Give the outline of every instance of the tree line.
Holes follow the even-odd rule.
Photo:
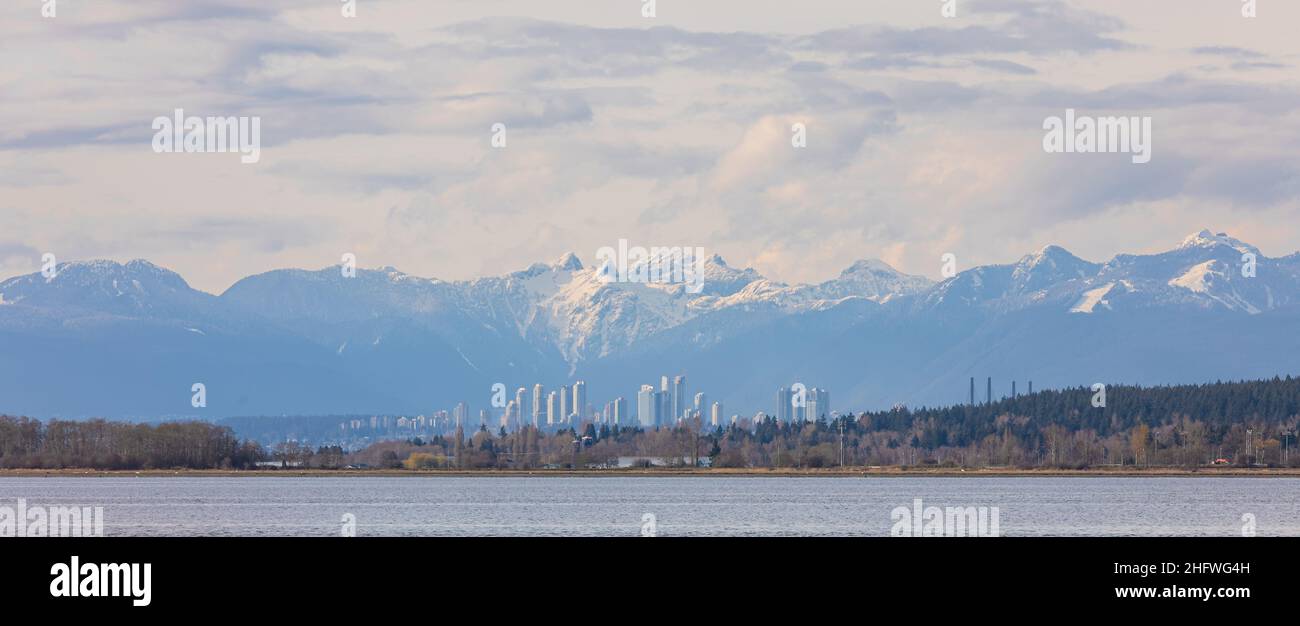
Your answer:
[[[171,422],[156,424],[113,422],[100,419],[81,421],[52,420],[45,422],[25,417],[0,416],[0,468],[90,468],[107,470],[249,468],[267,457],[257,442],[241,441],[230,428],[203,422]]]
[[[1241,466],[1300,466],[1300,454],[1295,454],[1300,416],[1300,379],[1289,377],[1261,381],[1151,387],[1115,385],[1106,389],[1104,406],[1096,406],[1097,392],[1085,387],[1044,391],[989,403],[932,408],[906,408],[819,418],[808,422],[779,422],[770,418],[712,429],[695,420],[660,429],[587,424],[582,428],[548,432],[529,426],[514,432],[458,429],[453,435],[378,442],[358,451],[286,441],[266,450],[254,441],[240,440],[230,427],[201,422],[142,424],[103,421],[40,421],[19,417],[0,417],[0,467],[25,468],[83,467],[100,469],[213,468],[245,469],[271,459],[286,468],[509,469],[609,467],[617,457],[654,457],[657,463],[739,468],[807,468],[881,466],[1084,468],[1099,466],[1203,466],[1218,462]]]
[[[606,467],[617,457],[656,457],[658,462],[690,466],[705,458],[714,467],[751,468],[822,468],[840,466],[915,466],[1060,468],[1234,465],[1239,466],[1300,466],[1300,454],[1295,454],[1300,418],[1300,378],[1275,378],[1271,380],[1153,387],[1107,386],[1104,406],[1096,406],[1097,392],[1088,387],[1044,391],[988,403],[932,408],[898,408],[799,422],[779,422],[771,419],[710,429],[696,420],[656,430],[589,425],[582,431],[545,432],[529,426],[515,432],[479,430],[447,437],[379,442],[348,457],[358,463],[383,468],[513,469]]]

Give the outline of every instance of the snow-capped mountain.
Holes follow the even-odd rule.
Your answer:
[[[1036,306],[1065,306],[1071,313],[1090,313],[1122,307],[1185,306],[1256,314],[1295,304],[1300,293],[1297,255],[1274,259],[1263,256],[1258,249],[1221,233],[1202,232],[1189,236],[1173,250],[1153,255],[1119,255],[1105,264],[1090,263],[1057,246],[1048,246],[1012,265],[994,265],[974,268],[938,284],[924,296],[920,306],[994,309],[1001,313]]]
[[[62,263],[55,266],[52,278],[39,273],[16,277],[0,283],[0,303],[44,309],[63,315],[88,314],[177,318],[200,314],[207,307],[213,306],[216,297],[192,289],[178,274],[139,259],[123,264],[102,260],[83,262]]]
[[[702,290],[683,285],[611,281],[601,267],[587,267],[573,254],[505,275],[462,282],[415,277],[392,268],[360,269],[346,277],[339,267],[277,270],[245,278],[217,297],[191,289],[179,275],[144,261],[63,263],[54,279],[36,273],[0,281],[0,411],[47,416],[202,414],[188,404],[192,381],[209,386],[209,415],[292,413],[426,412],[464,401],[484,409],[491,384],[554,386],[586,378],[593,402],[632,396],[639,385],[678,372],[737,414],[766,410],[775,387],[801,381],[833,390],[836,409],[963,401],[968,377],[1033,378],[1041,388],[1103,381],[1155,383],[1269,376],[1300,371],[1293,329],[1300,310],[1300,254],[1275,259],[1228,235],[1201,231],[1163,254],[1119,255],[1105,263],[1092,263],[1050,244],[1012,264],[975,267],[939,282],[900,273],[879,260],[859,261],[824,283],[789,285],[729,265],[717,255],[702,261]]]

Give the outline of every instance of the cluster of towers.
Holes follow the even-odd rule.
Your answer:
[[[637,424],[644,428],[671,426],[683,420],[692,420],[699,419],[701,424],[708,424],[712,426],[721,426],[727,424],[723,414],[723,406],[721,402],[709,403],[707,395],[703,392],[696,393],[693,397],[688,394],[686,376],[680,375],[670,377],[665,375],[661,377],[659,389],[650,384],[642,385],[637,395]]]
[[[976,403],[975,390],[975,378],[971,376],[970,381],[969,402],[972,406]],[[988,377],[986,383],[986,396],[985,403],[992,403],[992,378]],[[1011,393],[1010,397],[1014,399],[1018,397],[1017,385],[1017,381],[1011,380]],[[1027,394],[1033,394],[1033,383],[1031,379],[1028,383]]]

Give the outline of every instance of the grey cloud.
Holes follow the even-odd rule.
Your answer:
[[[1152,160],[1145,164],[1133,164],[1129,154],[1118,153],[1108,154],[1044,154],[1034,160],[1032,169],[1024,173],[1024,179],[1009,191],[1017,203],[1031,203],[1026,207],[1032,217],[1042,220],[1037,226],[1047,226],[1065,220],[1077,220],[1132,203],[1174,198],[1185,190],[1187,181],[1196,166],[1195,160],[1163,151],[1157,142]]]
[[[692,32],[666,26],[644,29],[622,28],[600,28],[521,18],[488,18],[444,27],[443,32],[462,38],[449,44],[466,57],[485,59],[509,57],[557,57],[576,63],[570,69],[586,68],[592,74],[632,75],[657,72],[670,64],[719,71],[771,68],[790,63],[791,57],[779,49],[781,38],[761,34]]]
[[[1024,65],[1008,61],[995,59],[971,59],[969,62],[973,65],[983,68],[1010,74],[1021,75],[1033,75],[1039,73],[1034,68]]]
[[[1231,69],[1238,71],[1242,71],[1276,69],[1282,69],[1292,67],[1287,64],[1275,62],[1239,62],[1232,64]]]
[[[0,142],[0,149],[44,149],[89,144],[131,143],[137,140],[130,137],[132,131],[138,129],[146,149],[153,132],[150,128],[151,118],[134,125],[122,124],[86,127],[82,126],[55,128],[33,131],[11,140]]]
[[[185,248],[191,250],[206,249],[211,241],[229,242],[238,241],[249,250],[264,253],[274,253],[289,248],[311,244],[321,238],[324,228],[322,223],[298,221],[277,218],[257,219],[214,217],[201,217],[187,220],[178,220],[177,224],[141,229],[132,234],[132,246]],[[134,254],[134,250],[121,250],[124,255]]]
[[[864,109],[890,107],[895,103],[890,96],[881,90],[864,88],[831,78],[823,74],[793,74],[788,77],[794,88],[793,93],[799,103],[791,105],[800,108],[808,107],[819,110]]]
[[[1191,194],[1222,199],[1239,206],[1267,207],[1285,201],[1300,201],[1300,168],[1286,155],[1277,155],[1272,158],[1249,157],[1240,159],[1204,162],[1187,180],[1186,191]]]
[[[1239,82],[1204,80],[1180,73],[1168,76],[1160,80],[1112,86],[1094,91],[1052,89],[1041,89],[1025,97],[1025,104],[1063,109],[1067,107],[1137,111],[1179,108],[1212,104],[1249,105],[1249,109],[1257,113],[1279,114],[1296,110],[1300,105],[1295,88],[1286,86],[1273,86]]]
[[[892,96],[901,110],[914,111],[931,111],[970,107],[991,94],[987,89],[968,87],[954,82],[938,81],[901,81],[891,89]]]
[[[996,16],[1003,18],[996,26],[974,25],[955,28],[926,27],[914,29],[867,26],[855,26],[826,31],[801,38],[797,45],[802,48],[830,52],[939,56],[979,53],[1010,53],[1021,52],[1037,54],[1084,53],[1133,48],[1132,44],[1110,36],[1123,28],[1123,22],[1115,18],[1076,9],[1059,2],[1038,2],[1015,0],[988,0],[970,5],[970,14]]]
[[[827,64],[813,61],[801,61],[792,64],[786,69],[790,72],[801,73],[816,73],[825,71],[830,68]]]
[[[1263,58],[1263,54],[1252,50],[1238,47],[1224,46],[1203,46],[1192,49],[1194,54],[1221,56],[1239,58]]]
[[[855,58],[842,64],[844,68],[856,70],[875,71],[898,69],[931,68],[942,67],[940,63],[924,60],[913,55],[895,54],[877,54]]]
[[[21,243],[9,241],[0,241],[0,266],[11,260],[17,261],[20,260],[35,263],[39,260],[41,255],[36,249]]]

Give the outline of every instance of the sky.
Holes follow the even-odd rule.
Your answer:
[[[1257,0],[1254,19],[1242,16],[1243,0],[955,0],[956,16],[943,16],[945,0],[656,0],[653,17],[643,16],[644,0],[356,0],[356,17],[345,17],[343,0],[55,0],[56,16],[42,17],[43,0],[22,0],[0,6],[0,276],[39,271],[43,253],[60,260],[143,258],[177,271],[197,288],[218,294],[243,276],[286,267],[321,268],[353,253],[362,267],[393,266],[411,274],[451,280],[500,275],[573,252],[586,264],[604,246],[692,246],[785,282],[829,280],[858,259],[879,258],[905,272],[938,279],[946,252],[956,256],[959,268],[1012,261],[1051,243],[1098,262],[1117,254],[1164,251],[1201,228],[1229,233],[1276,257],[1300,248],[1300,2]],[[1152,118],[1152,160],[1135,165],[1126,154],[1049,154],[1043,150],[1044,120],[1070,109],[1089,115]],[[260,117],[261,160],[244,165],[236,154],[156,153],[152,120],[180,108],[189,115]],[[505,124],[506,146],[493,148],[493,124]],[[806,128],[806,148],[791,145],[795,123]]]

